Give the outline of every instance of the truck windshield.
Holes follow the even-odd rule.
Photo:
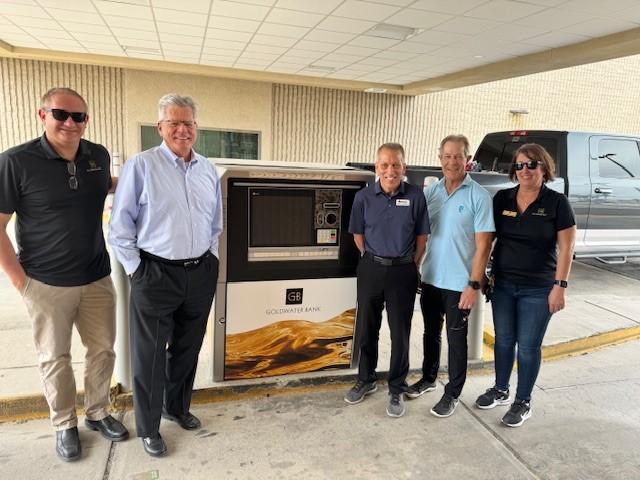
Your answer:
[[[556,138],[528,136],[513,137],[504,133],[504,135],[490,135],[485,138],[475,154],[476,169],[480,171],[485,171],[503,173],[508,173],[511,164],[513,160],[513,154],[520,146],[526,143],[536,143],[541,145],[548,151],[552,158],[557,159],[558,142]]]

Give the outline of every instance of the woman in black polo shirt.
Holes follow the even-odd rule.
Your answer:
[[[516,187],[497,192],[493,202],[496,231],[492,271],[495,281],[492,297],[492,308],[495,333],[495,384],[476,400],[476,407],[483,409],[509,404],[509,380],[513,367],[517,343],[518,381],[515,400],[501,421],[508,426],[518,427],[531,416],[530,396],[541,365],[541,347],[548,323],[553,313],[560,311],[565,305],[565,291],[570,270],[576,231],[574,214],[565,196],[546,187],[545,183],[555,179],[555,163],[543,146],[535,144],[524,144],[516,151],[509,175],[510,179],[518,183]]]

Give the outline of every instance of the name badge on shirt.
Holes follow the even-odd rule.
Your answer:
[[[408,199],[396,199],[396,206],[410,206],[410,200]]]
[[[502,215],[504,216],[515,217],[517,216],[517,212],[513,211],[505,210],[503,210]]]
[[[544,217],[547,216],[547,215],[544,208],[538,208],[538,210],[537,211],[532,213],[532,215],[536,216],[540,216]]]

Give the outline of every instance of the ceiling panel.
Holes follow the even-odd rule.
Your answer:
[[[0,4],[0,55],[46,58],[46,49],[204,65],[203,74],[216,74],[211,65],[256,70],[256,79],[272,79],[263,70],[313,76],[322,85],[321,78],[376,82],[393,82],[388,88],[397,92],[431,91],[577,64],[582,62],[640,53],[640,0],[419,0],[192,0],[182,5],[172,0],[5,0]],[[380,22],[418,30],[407,38],[388,38],[391,34],[370,31]],[[550,55],[534,57],[534,62],[528,62],[528,55],[555,49]],[[152,67],[172,71],[183,67],[167,64]],[[472,74],[441,76],[471,69]],[[74,57],[81,63],[83,56],[75,53]]]

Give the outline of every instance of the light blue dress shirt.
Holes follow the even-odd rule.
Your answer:
[[[109,226],[108,242],[128,275],[135,272],[140,262],[140,250],[170,260],[197,258],[209,250],[218,257],[219,236],[223,228],[223,220],[220,182],[215,167],[204,157],[192,151],[192,160],[188,163],[175,155],[164,142],[159,146],[134,155],[125,163],[117,184]]]
[[[473,257],[476,250],[475,233],[495,231],[492,202],[490,194],[467,174],[461,185],[450,195],[446,190],[444,177],[426,189],[425,194],[431,227],[431,233],[427,245],[427,252],[422,267],[422,282],[443,289],[462,292],[467,285],[470,277]]]

